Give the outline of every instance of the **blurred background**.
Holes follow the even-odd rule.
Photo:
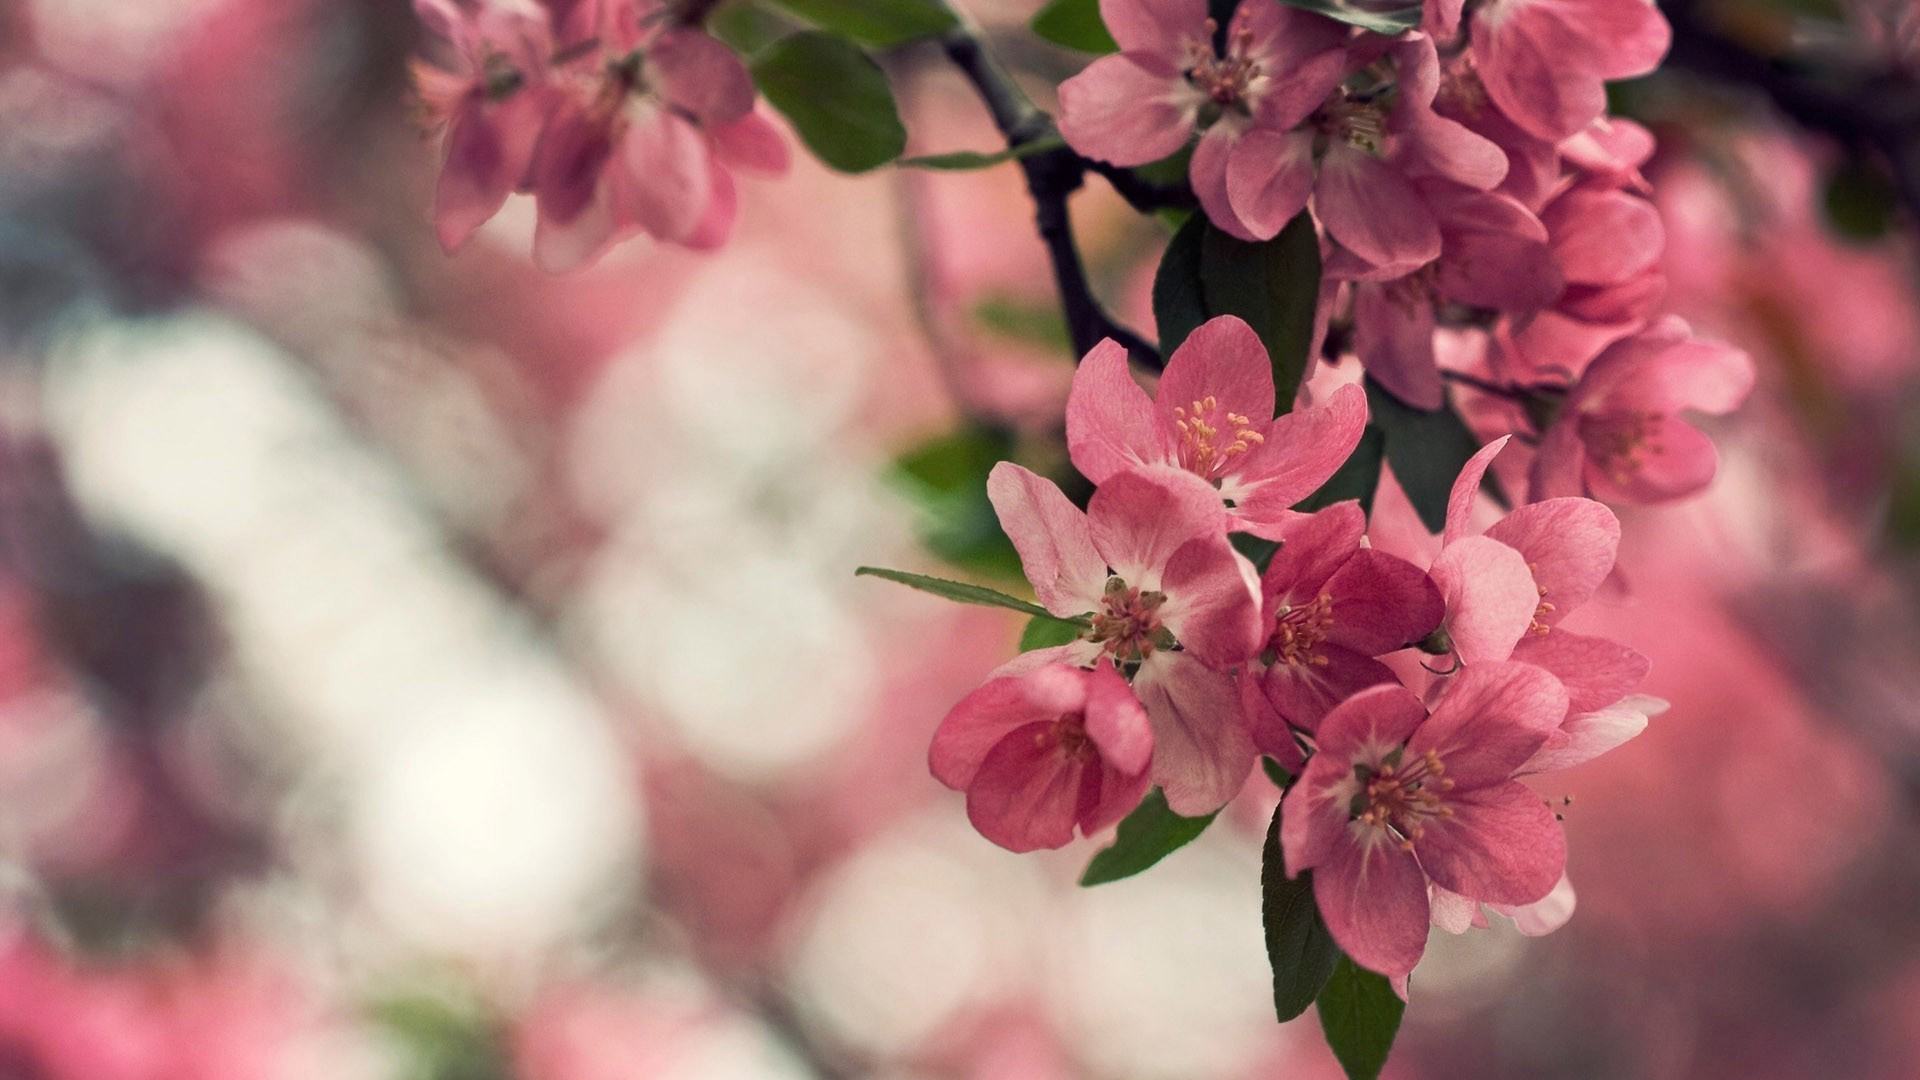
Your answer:
[[[860,1078],[1245,1080],[1339,1075],[1312,1018],[1274,1026],[1259,924],[1258,845],[1276,794],[1260,779],[1201,840],[1141,878],[1085,891],[1073,883],[1096,844],[1016,857],[981,840],[924,765],[926,740],[946,708],[1013,650],[1019,622],[851,576],[860,562],[1002,578],[1014,568],[978,485],[1006,453],[1042,454],[1073,364],[1018,172],[830,174],[801,154],[789,178],[746,181],[740,234],[711,256],[631,242],[589,271],[555,279],[530,266],[531,207],[516,200],[456,257],[436,246],[427,219],[436,160],[410,112],[406,65],[418,32],[403,0],[10,0],[0,3],[0,1076],[10,1080],[588,1080]],[[1710,494],[1674,508],[1625,511],[1628,599],[1588,621],[1654,658],[1650,690],[1674,704],[1640,740],[1565,779],[1578,915],[1556,936],[1435,935],[1389,1076],[1920,1076],[1920,463],[1920,18],[1908,0],[1720,0],[1667,4],[1677,43],[1666,71],[1620,89],[1615,105],[1662,138],[1650,174],[1668,230],[1668,308],[1755,355],[1762,385],[1744,412],[1714,427],[1724,463]],[[1133,325],[1150,325],[1147,289],[1167,232],[1094,183],[1073,204],[1095,283]],[[934,51],[907,49],[889,61],[917,154],[994,147],[984,113]],[[971,3],[1040,100],[1083,61],[1020,32],[1035,0]]]

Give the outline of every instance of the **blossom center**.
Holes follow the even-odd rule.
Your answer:
[[[1309,603],[1297,606],[1283,606],[1262,657],[1269,666],[1279,663],[1295,666],[1326,667],[1329,660],[1316,650],[1333,626],[1333,602],[1330,595],[1323,592]]]
[[[1242,29],[1230,39],[1225,57],[1218,55],[1209,43],[1196,42],[1189,45],[1186,80],[1206,95],[1214,117],[1231,108],[1245,114],[1250,112],[1250,100],[1255,83],[1262,73],[1260,65],[1251,57],[1252,33]],[[1211,41],[1218,24],[1209,18],[1206,25],[1206,36]]]
[[[1615,484],[1626,484],[1640,471],[1645,456],[1659,453],[1662,448],[1659,437],[1660,417],[1647,413],[1635,411],[1598,416],[1590,415],[1581,418],[1580,431],[1592,457]]]
[[[1544,621],[1546,616],[1557,609],[1555,605],[1547,600],[1548,592],[1547,587],[1536,584],[1537,592],[1540,598],[1529,627],[1529,632],[1543,636],[1549,633],[1550,628]],[[1538,569],[1537,563],[1529,562],[1527,567],[1537,577]]]
[[[525,75],[508,55],[488,46],[482,64],[482,81],[486,97],[491,101],[500,101],[514,94],[524,86],[526,81]]]
[[[1357,97],[1345,89],[1337,91],[1314,115],[1320,129],[1330,141],[1339,140],[1367,154],[1377,157],[1384,153],[1387,122],[1386,110],[1377,99],[1370,97]]]
[[[1453,816],[1451,808],[1444,805],[1443,796],[1455,783],[1445,776],[1444,764],[1436,752],[1430,750],[1411,761],[1402,760],[1402,750],[1396,750],[1375,767],[1358,764],[1354,767],[1359,789],[1353,797],[1350,807],[1352,820],[1369,829],[1380,831],[1395,840],[1402,849],[1410,851],[1424,833],[1424,822],[1436,818],[1445,819]]]
[[[1187,406],[1174,408],[1175,427],[1179,434],[1179,458],[1182,466],[1204,479],[1215,481],[1227,468],[1232,460],[1264,442],[1264,436],[1254,428],[1252,419],[1244,415],[1221,409],[1215,397],[1209,396]]]
[[[1084,762],[1097,757],[1097,750],[1085,728],[1084,714],[1072,713],[1059,716],[1051,725],[1035,734],[1035,745],[1040,748],[1053,747],[1060,754],[1070,760]]]
[[[1158,611],[1167,599],[1164,593],[1156,591],[1141,591],[1116,575],[1109,578],[1104,591],[1100,609],[1093,613],[1085,637],[1100,645],[1120,663],[1141,661],[1158,649],[1166,649],[1175,644],[1171,632],[1163,625]]]

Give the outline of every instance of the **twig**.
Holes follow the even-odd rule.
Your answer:
[[[1037,228],[1051,261],[1073,349],[1082,356],[1107,337],[1119,343],[1140,363],[1159,370],[1164,365],[1158,351],[1137,334],[1116,323],[1094,296],[1075,243],[1068,208],[1068,197],[1082,186],[1089,163],[1063,145],[1017,159],[1035,203]],[[1032,102],[986,47],[976,28],[959,11],[954,11],[958,24],[939,38],[942,49],[978,92],[1010,149],[1017,149],[1056,133],[1052,120]]]

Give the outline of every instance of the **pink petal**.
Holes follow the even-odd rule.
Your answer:
[[[1552,426],[1543,437],[1530,469],[1530,483],[1529,498],[1536,501],[1551,498],[1584,495],[1586,459],[1584,446],[1579,437],[1576,421],[1570,418]]]
[[[535,149],[531,175],[542,221],[564,227],[585,212],[602,191],[601,179],[614,154],[611,128],[604,122],[594,120],[580,104],[566,100],[550,116]]]
[[[1585,37],[1595,31],[1555,19],[1530,18],[1527,9],[1551,9],[1554,0],[1511,0],[1504,4],[1485,7],[1472,20],[1472,44],[1481,81],[1494,104],[1521,127],[1541,139],[1556,142],[1576,134],[1604,112],[1606,102],[1602,77],[1590,70],[1567,62],[1569,57],[1591,51]]]
[[[1464,668],[1449,680],[1430,718],[1408,741],[1409,757],[1433,751],[1444,764],[1446,778],[1454,782],[1454,795],[1505,781],[1536,752],[1567,715],[1567,692],[1551,674],[1532,665],[1508,662]],[[1475,894],[1443,880],[1450,888]],[[1509,901],[1525,902],[1538,896]]]
[[[1329,578],[1359,551],[1366,525],[1365,515],[1356,500],[1347,500],[1294,520],[1278,537],[1283,545],[1272,557],[1262,581],[1263,599],[1270,608],[1276,602],[1294,603],[1309,602],[1320,594]]]
[[[1160,422],[1156,418],[1152,401],[1132,377],[1124,348],[1112,340],[1103,340],[1082,360],[1073,377],[1066,407],[1066,430],[1069,455],[1075,468],[1097,486],[1118,471],[1140,465],[1173,465],[1175,452]]]
[[[1138,806],[1152,784],[1150,776],[1145,770],[1131,775],[1109,769],[1089,770],[1083,784],[1078,816],[1081,834],[1090,836],[1121,821]]]
[[[1487,664],[1506,660],[1519,640],[1530,629],[1539,601],[1537,589],[1521,555],[1512,548],[1484,537],[1467,537],[1446,546],[1428,572],[1443,596],[1447,609],[1445,623],[1454,648],[1464,664]]]
[[[1064,754],[1048,737],[1053,721],[1038,721],[1012,731],[992,747],[966,791],[968,819],[985,838],[1013,852],[1058,848],[1072,841],[1082,799],[1083,773],[1088,767]]]
[[[1359,966],[1391,977],[1412,972],[1424,951],[1430,921],[1426,877],[1412,854],[1404,851],[1380,829],[1371,829],[1337,849],[1335,855],[1314,868],[1314,894],[1319,911],[1335,941]]]
[[[1316,760],[1322,757],[1332,763],[1336,775],[1347,775],[1353,762],[1375,760],[1389,750],[1406,742],[1427,718],[1427,710],[1417,696],[1402,685],[1374,686],[1354,694],[1323,718],[1316,739],[1318,746]]]
[[[1700,340],[1690,340],[1642,348],[1622,342],[1595,361],[1585,377],[1596,387],[1583,393],[1583,402],[1599,397],[1605,408],[1654,412],[1690,410],[1718,415],[1733,411],[1746,399],[1755,382],[1755,370],[1751,358],[1739,349]]]
[[[689,113],[703,125],[726,124],[747,116],[754,108],[755,88],[742,62],[727,46],[698,30],[672,29],[663,32],[646,48],[645,62],[662,95],[677,108]]]
[[[1195,537],[1223,533],[1225,515],[1216,490],[1186,471],[1161,468],[1131,470],[1110,476],[1092,495],[1087,513],[1094,550],[1127,584],[1143,589],[1159,589],[1162,584],[1162,575],[1175,551]]]
[[[1588,452],[1586,483],[1596,498],[1623,503],[1656,504],[1690,496],[1706,488],[1717,471],[1718,451],[1709,437],[1676,416],[1653,417],[1636,446],[1623,456],[1612,453],[1610,431],[1582,417],[1580,430]]]
[[[947,714],[933,736],[929,753],[930,772],[943,784],[958,791],[969,786],[992,747],[1017,728],[1043,720],[1050,721],[1063,714],[1080,712],[1087,705],[1087,671],[1052,663],[1018,676],[997,675],[960,700]]]
[[[1398,683],[1392,670],[1371,657],[1337,644],[1322,644],[1316,652],[1324,664],[1273,664],[1259,673],[1253,684],[1263,707],[1257,719],[1316,734],[1326,716],[1345,700],[1370,687]],[[1270,754],[1274,745],[1292,745],[1291,735],[1282,727],[1271,727],[1266,731],[1255,728],[1256,744]]]
[[[1554,255],[1569,283],[1604,284],[1627,280],[1656,264],[1665,250],[1665,232],[1657,210],[1649,201],[1618,190],[1575,188],[1548,205],[1542,212],[1540,220],[1548,230]]]
[[[731,122],[711,126],[708,130],[713,140],[716,156],[728,165],[770,174],[784,174],[790,166],[790,148],[775,123],[760,111],[754,111]]]
[[[548,106],[545,96],[524,90],[494,105],[474,97],[455,114],[446,136],[446,152],[436,194],[436,224],[440,242],[449,252],[464,243],[476,228],[500,209],[509,194],[527,178]]]
[[[1375,267],[1403,267],[1409,271],[1430,262],[1442,252],[1439,228],[1425,202],[1409,179],[1400,171],[1343,142],[1336,142],[1325,154],[1315,186],[1314,201],[1322,223],[1332,238]]]
[[[620,157],[616,173],[617,212],[661,240],[682,241],[695,231],[711,202],[713,185],[711,152],[701,132],[685,119],[664,109],[643,106],[634,108],[619,148]]]
[[[1351,383],[1334,391],[1323,404],[1297,409],[1274,419],[1263,431],[1263,441],[1226,473],[1221,492],[1236,501],[1240,514],[1250,522],[1282,523],[1291,507],[1321,487],[1350,457],[1362,434],[1368,417],[1364,391]]]
[[[1144,661],[1132,684],[1148,713],[1154,732],[1154,751],[1150,770],[1154,783],[1162,788],[1171,810],[1186,817],[1212,813],[1237,795],[1251,772],[1257,756],[1232,677],[1209,670],[1183,653],[1155,652]]]
[[[1554,303],[1565,287],[1547,242],[1547,228],[1517,200],[1504,195],[1466,191],[1439,185],[1422,185],[1440,221],[1445,251],[1438,265],[1440,292],[1459,303],[1516,312],[1536,310]]]
[[[1424,278],[1411,277],[1382,283],[1357,283],[1354,288],[1354,351],[1370,376],[1396,398],[1419,409],[1436,410],[1445,402],[1444,388],[1434,352],[1435,302]]]
[[[1431,885],[1429,891],[1429,902],[1432,924],[1452,934],[1461,934],[1476,925],[1486,925],[1478,902],[1437,885]]]
[[[1153,746],[1151,726],[1146,713],[1130,686],[1112,667],[1103,665],[1088,673],[1085,679],[1085,729],[1107,767],[1122,773],[1144,775],[1150,762]]]
[[[1544,668],[1560,680],[1569,692],[1569,711],[1576,714],[1590,712],[1612,705],[1637,689],[1650,670],[1650,662],[1638,652],[1610,640],[1582,635],[1556,628],[1544,635],[1529,634],[1514,651],[1512,659]]]
[[[1569,921],[1575,909],[1576,898],[1570,881],[1563,872],[1559,881],[1546,897],[1526,905],[1488,905],[1500,914],[1513,920],[1520,933],[1529,936],[1544,936],[1558,929]]]
[[[1631,697],[1606,707],[1570,716],[1542,747],[1517,770],[1516,775],[1526,775],[1568,768],[1590,761],[1626,743],[1646,729],[1651,715],[1664,710],[1665,702],[1653,698]]]
[[[1333,599],[1333,621],[1327,639],[1370,657],[1398,650],[1423,639],[1440,625],[1445,609],[1443,597],[1426,573],[1405,560],[1371,548],[1358,551],[1324,586]]]
[[[1001,525],[1019,553],[1025,573],[1041,605],[1058,616],[1073,616],[1099,608],[1107,577],[1107,563],[1096,551],[1088,520],[1053,483],[1015,464],[1001,461],[989,474],[987,490]]]
[[[1258,674],[1243,672],[1235,677],[1240,694],[1243,714],[1247,720],[1255,746],[1259,753],[1272,757],[1290,774],[1299,775],[1307,760],[1305,754],[1293,737],[1292,730],[1283,716],[1276,712],[1261,689]]]
[[[1304,208],[1313,189],[1316,171],[1313,156],[1313,134],[1306,130],[1290,131],[1262,126],[1251,129],[1233,143],[1226,165],[1226,193],[1235,217],[1259,240],[1273,237]]]
[[[1520,507],[1488,529],[1484,535],[1518,550],[1525,560],[1544,601],[1554,606],[1537,617],[1543,625],[1553,626],[1589,600],[1613,568],[1620,540],[1620,524],[1612,511],[1592,499],[1559,497]]]
[[[1492,461],[1512,437],[1502,436],[1488,443],[1473,455],[1463,467],[1450,491],[1443,543],[1450,544],[1467,535],[1471,524],[1472,511],[1484,476]]]
[[[1252,565],[1236,553],[1222,533],[1211,533],[1186,541],[1168,560],[1160,588],[1168,595],[1160,615],[1187,652],[1214,670],[1227,671],[1251,659],[1263,639],[1260,617],[1259,586]]]
[[[695,251],[712,251],[724,246],[731,236],[738,217],[739,199],[737,187],[729,173],[717,167],[712,174],[712,192],[707,209],[691,233],[680,242],[685,246]]]
[[[1195,146],[1189,165],[1189,178],[1199,203],[1213,226],[1239,239],[1250,242],[1258,239],[1249,225],[1241,220],[1233,206],[1229,191],[1228,168],[1238,137],[1226,123],[1218,123],[1201,135]]]
[[[1200,42],[1212,47],[1205,28],[1208,15],[1206,0],[1100,0],[1099,6],[1103,23],[1123,51],[1152,53],[1172,61],[1183,60],[1188,42]]]
[[[588,264],[597,259],[622,236],[614,206],[612,184],[603,180],[594,190],[588,202],[571,217],[563,221],[550,216],[542,204],[536,228],[534,247],[535,263],[548,273],[564,273]]]
[[[1208,397],[1217,400],[1219,411],[1237,413],[1261,424],[1274,414],[1275,391],[1269,355],[1257,334],[1237,316],[1223,315],[1211,319],[1196,328],[1174,352],[1159,383],[1155,404],[1167,427],[1172,428],[1175,408],[1184,408],[1189,414]]]
[[[1145,53],[1126,53],[1101,57],[1058,87],[1061,110],[1059,125],[1062,137],[1078,154],[1122,166],[1140,165],[1166,157],[1184,146],[1193,132],[1199,101],[1199,95],[1173,67]]]
[[[1452,814],[1424,819],[1423,834],[1414,842],[1420,866],[1440,886],[1483,902],[1526,905],[1548,896],[1565,871],[1566,848],[1564,832],[1540,796],[1518,782],[1506,781],[1498,785],[1448,793],[1443,803]]]

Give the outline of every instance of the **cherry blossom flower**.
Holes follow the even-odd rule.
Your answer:
[[[1566,713],[1566,690],[1549,673],[1527,664],[1502,663],[1462,670],[1445,688],[1431,714],[1414,693],[1399,685],[1371,687],[1349,699],[1323,718],[1317,750],[1283,800],[1280,837],[1289,874],[1313,871],[1315,900],[1333,938],[1359,965],[1392,977],[1409,974],[1423,953],[1431,918],[1428,881],[1476,902],[1528,905],[1549,895],[1565,872],[1565,834],[1544,801],[1512,777],[1545,741]]]
[[[1056,485],[1014,464],[1002,462],[989,474],[988,493],[1042,606],[1062,617],[1090,616],[1088,630],[1073,644],[1026,653],[997,674],[1016,674],[1050,663],[1115,666],[1133,672],[1133,686],[1154,725],[1153,776],[1176,813],[1210,813],[1238,792],[1257,757],[1230,671],[1249,660],[1259,643],[1258,580],[1250,563],[1233,551],[1222,529],[1216,493],[1186,473],[1165,469],[1129,471],[1109,476],[1097,489],[1083,515]]]
[[[1567,288],[1545,309],[1511,323],[1500,336],[1498,362],[1516,376],[1556,375],[1562,378],[1574,378],[1609,344],[1643,327],[1664,295],[1666,282],[1661,260],[1665,246],[1664,228],[1656,208],[1644,198],[1615,185],[1583,181],[1558,194],[1541,213],[1555,265]]]
[[[785,146],[767,121],[754,111],[755,89],[742,63],[726,46],[700,31],[673,23],[659,0],[603,0],[576,6],[566,20],[562,51],[574,54],[557,78],[564,89],[535,151],[531,183],[539,205],[535,257],[547,270],[566,270],[592,260],[614,242],[636,231],[686,246],[709,247],[725,240],[737,207],[729,164],[778,172],[787,166]]]
[[[1577,134],[1606,110],[1605,82],[1647,74],[1657,66],[1670,45],[1671,29],[1649,0],[1490,0],[1473,10],[1466,42],[1487,96],[1520,127],[1542,139],[1555,142]],[[1457,0],[1428,0],[1425,27],[1442,40],[1452,41],[1459,33],[1463,5]]]
[[[1344,699],[1369,686],[1396,682],[1393,672],[1375,658],[1418,642],[1438,626],[1444,609],[1440,593],[1423,571],[1402,559],[1361,546],[1366,520],[1357,502],[1347,501],[1326,508],[1289,527],[1262,580],[1264,645],[1241,679],[1243,698],[1257,747],[1296,773],[1304,761],[1294,731],[1314,733],[1324,715]]]
[[[1532,493],[1536,498],[1583,493],[1615,503],[1661,503],[1698,493],[1714,478],[1719,456],[1710,438],[1681,417],[1683,410],[1722,415],[1738,407],[1753,387],[1754,369],[1750,358],[1741,350],[1696,339],[1682,320],[1672,317],[1615,344],[1594,361],[1570,391],[1556,421],[1545,433],[1532,469]]]
[[[946,786],[967,792],[968,817],[985,838],[1015,852],[1061,847],[1073,838],[1075,827],[1090,835],[1122,819],[1147,791],[1153,738],[1146,712],[1125,681],[1111,666],[1088,668],[1052,664],[1021,674],[994,678],[956,704],[935,732],[930,753],[931,772]]]
[[[1198,327],[1174,353],[1151,400],[1130,375],[1124,349],[1108,339],[1091,351],[1076,370],[1066,409],[1068,447],[1073,465],[1097,485],[1125,469],[1160,465],[1186,471],[1215,487],[1234,528],[1270,537],[1293,516],[1290,508],[1325,482],[1350,455],[1367,421],[1364,394],[1352,385],[1335,391],[1324,404],[1273,416],[1276,392],[1267,351],[1250,326],[1234,316],[1219,316]]]
[[[1253,161],[1269,149],[1258,145],[1242,150],[1241,139],[1255,131],[1284,132],[1299,123],[1334,89],[1344,75],[1348,30],[1336,22],[1276,3],[1241,4],[1226,32],[1224,54],[1214,48],[1215,25],[1207,16],[1207,0],[1101,0],[1101,16],[1123,51],[1100,59],[1060,86],[1062,136],[1081,155],[1118,165],[1140,165],[1166,157],[1183,148],[1198,129],[1201,133],[1189,172],[1213,223],[1244,238],[1272,238],[1299,207],[1281,217],[1249,211],[1252,220],[1245,220],[1223,202],[1231,160],[1245,154]]]
[[[444,150],[435,203],[436,232],[441,243],[449,252],[461,246],[482,223],[495,214],[513,191],[525,185],[541,127],[552,101],[546,73],[553,40],[544,9],[529,0],[495,0],[480,4],[443,0],[415,0],[415,10],[430,34],[450,44],[451,70],[424,62],[414,64],[415,85],[430,128],[441,133]]]

